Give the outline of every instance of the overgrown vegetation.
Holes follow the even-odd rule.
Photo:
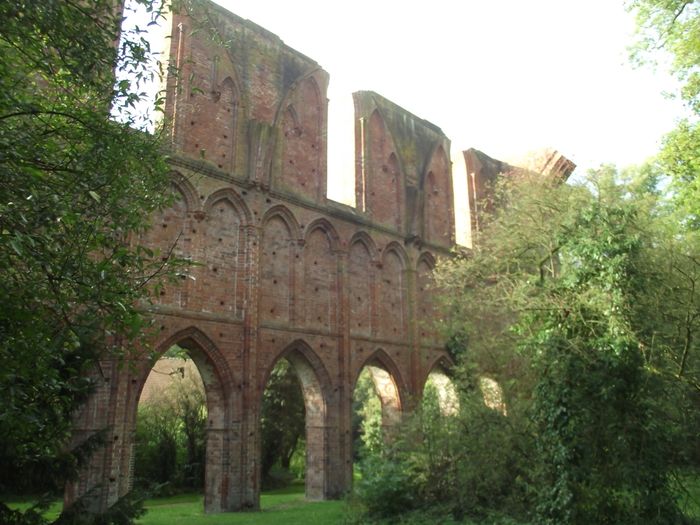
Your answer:
[[[200,376],[194,372],[193,368],[183,369],[182,374],[173,375],[168,386],[152,395],[139,405],[136,434],[135,463],[135,482],[139,488],[153,494],[161,495],[202,489],[204,485],[207,410],[204,386]]]
[[[453,352],[459,361],[454,377],[461,394],[459,414],[448,417],[429,403],[402,429],[401,438],[364,475],[357,494],[371,520],[420,519],[473,520],[479,523],[552,523],[674,524],[687,522],[676,502],[677,488],[672,482],[680,468],[697,467],[698,392],[696,387],[700,361],[694,338],[697,297],[688,283],[694,280],[696,263],[681,265],[679,261],[700,261],[695,234],[680,227],[674,209],[666,206],[649,171],[642,171],[623,183],[613,169],[602,169],[580,187],[523,174],[509,178],[495,192],[498,210],[487,218],[474,251],[441,263],[437,273],[438,287],[451,293],[443,294],[448,333],[453,335]],[[486,407],[478,380],[484,376],[496,379],[504,391],[508,416]]]
[[[169,273],[169,267],[147,249],[127,241],[146,227],[149,213],[169,203],[167,167],[158,136],[134,131],[142,121],[130,109],[140,97],[140,82],[151,76],[148,47],[139,30],[124,32],[118,47],[122,17],[111,0],[85,2],[60,0],[34,1],[0,2],[3,29],[0,33],[0,268],[0,360],[0,396],[3,400],[0,421],[0,491],[61,487],[99,444],[99,434],[76,448],[68,448],[71,416],[92,389],[91,376],[98,375],[98,357],[124,355],[144,333],[148,325],[137,308],[161,275]],[[0,502],[0,523],[43,523],[40,511],[13,512]],[[155,22],[160,16],[156,2],[143,0]],[[115,82],[114,68],[129,73],[131,79]],[[89,522],[89,511],[82,509],[81,522]],[[110,116],[119,113],[120,122]],[[99,518],[105,523],[114,518]]]
[[[293,479],[303,479],[305,474],[305,408],[301,385],[291,364],[285,359],[280,359],[271,372],[263,396],[261,411],[261,434],[262,438],[261,465],[263,487],[267,489],[286,485]]]

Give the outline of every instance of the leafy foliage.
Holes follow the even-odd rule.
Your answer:
[[[285,359],[281,359],[272,370],[263,395],[261,415],[262,455],[262,474],[264,487],[280,482],[272,476],[273,466],[278,465],[285,471],[289,471],[292,459],[305,438],[305,408],[301,385],[291,364]]]
[[[683,222],[694,229],[698,229],[700,212],[698,208],[698,179],[700,175],[700,161],[697,156],[700,151],[700,134],[698,118],[700,114],[700,3],[696,0],[630,0],[627,5],[636,15],[638,40],[632,51],[632,59],[638,64],[662,62],[679,82],[679,97],[685,102],[689,111],[687,118],[681,120],[675,130],[666,136],[656,163],[657,169],[664,175],[671,177],[673,190],[677,201],[684,213]]]
[[[111,0],[80,2],[51,0],[41,1],[0,2],[0,17],[5,21],[0,37],[0,213],[0,360],[0,395],[4,401],[0,415],[0,490],[59,487],[89,455],[89,449],[66,451],[71,415],[91,390],[90,374],[98,373],[98,357],[123,355],[148,327],[138,308],[159,276],[169,272],[169,263],[130,240],[146,228],[149,213],[169,203],[167,168],[159,137],[136,131],[137,117],[129,110],[140,97],[139,84],[154,73],[149,69],[148,46],[140,30],[123,33],[119,42],[122,17]],[[115,82],[114,68],[129,72],[132,79]],[[161,14],[154,2],[143,0],[156,21]],[[111,112],[120,114],[120,122],[110,117]]]
[[[497,206],[481,223],[485,225],[473,252],[442,261],[435,276],[443,298],[451,352],[458,360],[455,381],[461,393],[459,414],[445,417],[430,403],[402,430],[402,438],[387,456],[390,465],[378,465],[357,490],[370,518],[398,520],[395,514],[437,512],[456,520],[471,519],[480,522],[660,524],[685,523],[670,483],[679,467],[687,465],[697,443],[697,399],[693,393],[698,354],[693,337],[695,328],[694,263],[698,245],[657,192],[653,170],[618,175],[613,168],[603,168],[580,187],[523,173],[511,177],[494,190]],[[493,378],[502,387],[508,415],[489,409],[479,393],[482,377]],[[409,497],[386,488],[393,483],[413,492]]]
[[[352,424],[353,446],[353,458],[355,462],[362,461],[365,457],[381,454],[384,447],[385,436],[383,435],[382,420],[382,408],[381,401],[376,392],[374,383],[371,374],[368,369],[364,368],[358,377],[353,394],[353,417]]]
[[[136,435],[135,464],[135,475],[137,482],[148,489],[155,489],[160,493],[170,493],[195,489],[201,489],[204,485],[204,475],[206,444],[206,428],[207,416],[205,392],[201,378],[190,369],[185,375],[172,375],[172,382],[165,388],[139,405]]]

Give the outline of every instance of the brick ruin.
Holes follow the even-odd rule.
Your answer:
[[[142,240],[166,255],[169,251],[202,263],[177,285],[166,286],[149,309],[159,331],[150,348],[159,356],[176,343],[188,350],[204,381],[208,408],[205,507],[209,513],[259,507],[260,488],[259,410],[268,375],[278,360],[288,358],[299,378],[305,399],[307,456],[306,491],[310,499],[336,498],[346,492],[352,484],[351,394],[362,368],[369,367],[383,405],[385,425],[390,426],[421,396],[428,376],[449,366],[449,359],[430,321],[435,317],[429,283],[436,258],[447,255],[455,241],[450,142],[440,129],[371,91],[355,92],[356,208],[326,198],[327,74],[316,62],[285,45],[277,36],[206,1],[195,13],[173,15],[169,57],[181,73],[167,82],[166,120],[172,143],[172,182],[179,199],[153,219],[153,227]],[[76,441],[108,427],[108,444],[94,456],[80,480],[67,488],[66,502],[92,490],[95,507],[106,508],[131,489],[136,412],[141,390],[154,362],[144,357],[127,366],[107,359],[101,365],[99,388],[77,418]],[[481,152],[470,150],[464,154],[474,182],[488,171],[474,165]]]

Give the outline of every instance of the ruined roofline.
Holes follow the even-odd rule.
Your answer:
[[[372,90],[360,90],[353,93],[353,96],[357,95],[360,96],[369,96],[374,99],[377,106],[389,106],[390,109],[396,112],[407,116],[424,126],[444,137],[447,138],[445,134],[440,127],[429,121],[418,116],[392,101]]]
[[[465,158],[470,160],[475,157],[484,167],[488,166],[491,175],[496,176],[500,174],[506,175],[511,173],[522,172],[528,172],[540,175],[548,176],[553,175],[560,177],[564,181],[568,179],[576,167],[575,163],[566,157],[557,150],[552,148],[545,148],[532,152],[522,159],[510,162],[508,162],[493,158],[482,151],[475,148],[470,148],[462,152]]]
[[[199,7],[204,9],[205,15],[210,16],[212,15],[227,18],[244,26],[248,29],[276,43],[286,51],[291,53],[302,59],[322,68],[318,62],[307,55],[288,45],[278,35],[250,20],[240,16],[220,5],[215,3],[211,0],[195,0],[193,3],[195,8]],[[218,31],[218,26],[211,29]],[[219,13],[212,13],[211,10],[217,11]]]

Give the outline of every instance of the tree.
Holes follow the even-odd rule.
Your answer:
[[[138,308],[160,276],[170,272],[171,264],[134,241],[147,226],[149,213],[170,202],[168,175],[160,137],[134,129],[138,119],[132,109],[141,97],[140,84],[152,75],[148,44],[139,28],[120,34],[122,16],[115,1],[26,0],[0,3],[0,16],[4,21],[0,39],[0,270],[0,360],[0,396],[3,400],[0,416],[0,491],[15,490],[40,482],[44,485],[61,485],[76,469],[96,443],[86,443],[81,450],[66,450],[72,414],[92,389],[87,374],[95,369],[101,356],[124,356],[147,330],[148,323]],[[30,515],[10,511],[0,502],[0,521],[18,523]],[[148,9],[154,22],[162,15],[159,6],[152,0],[140,0]],[[114,67],[130,76],[115,82]]]
[[[686,522],[676,503],[671,481],[696,442],[687,440],[697,429],[690,419],[688,381],[679,379],[679,366],[683,361],[686,324],[694,331],[695,309],[690,297],[692,264],[678,264],[696,249],[677,234],[681,229],[656,189],[654,173],[648,170],[632,174],[625,180],[610,166],[593,175],[584,186],[572,186],[555,179],[523,173],[510,175],[495,189],[493,211],[482,217],[482,233],[473,251],[439,263],[435,281],[441,290],[453,354],[458,358],[456,385],[460,391],[460,414],[450,419],[421,418],[401,433],[406,437],[389,457],[394,466],[374,469],[378,474],[362,485],[370,490],[362,499],[379,517],[411,510],[449,513],[452,518],[523,520],[546,524],[608,523],[625,524],[673,524]],[[483,375],[499,382],[503,390],[508,416],[487,408],[476,394]],[[393,506],[387,487],[404,484],[414,496]]]
[[[136,434],[135,463],[135,477],[147,490],[157,486],[159,494],[163,492],[161,485],[168,484],[167,493],[178,490],[189,489],[201,490],[204,485],[207,413],[205,388],[200,375],[191,368],[182,368],[183,374],[170,374],[171,381],[165,388],[151,394],[147,401],[143,401],[139,404]],[[167,356],[160,361],[166,370],[184,362],[180,359],[189,359],[186,353],[175,362],[170,362]]]
[[[636,64],[663,63],[679,82],[679,96],[687,105],[689,113],[665,139],[656,164],[660,172],[671,177],[673,190],[677,201],[686,214],[685,223],[696,230],[700,224],[699,192],[700,166],[700,132],[698,118],[700,113],[700,4],[697,0],[630,0],[627,7],[636,14],[638,41],[632,49],[632,59]]]
[[[669,69],[681,83],[681,96],[696,114],[700,112],[700,73],[697,68],[700,63],[700,4],[695,0],[630,0],[627,7],[636,14],[638,42],[632,51],[632,58],[638,63],[653,62],[670,60]]]
[[[261,411],[262,460],[261,465],[262,476],[264,485],[269,485],[273,483],[272,469],[276,464],[285,470],[289,470],[292,457],[305,436],[305,408],[301,385],[291,364],[286,359],[282,359],[274,367],[268,380],[263,396]]]
[[[664,286],[672,286],[673,275],[657,265],[659,248],[663,245],[666,222],[649,174],[626,185],[617,184],[615,170],[606,167],[588,181],[588,187],[573,187],[554,180],[520,176],[504,183],[499,194],[499,209],[489,219],[473,256],[447,261],[438,272],[441,288],[454,290],[446,299],[457,328],[471,335],[468,349],[474,367],[499,370],[509,406],[507,413],[524,415],[537,452],[531,474],[537,504],[534,513],[537,523],[679,523],[682,519],[673,499],[668,481],[674,466],[671,428],[677,428],[668,418],[666,399],[673,355],[678,349],[670,345],[657,355],[649,352],[662,328],[668,334],[674,329],[656,318],[663,307],[656,293]]]

